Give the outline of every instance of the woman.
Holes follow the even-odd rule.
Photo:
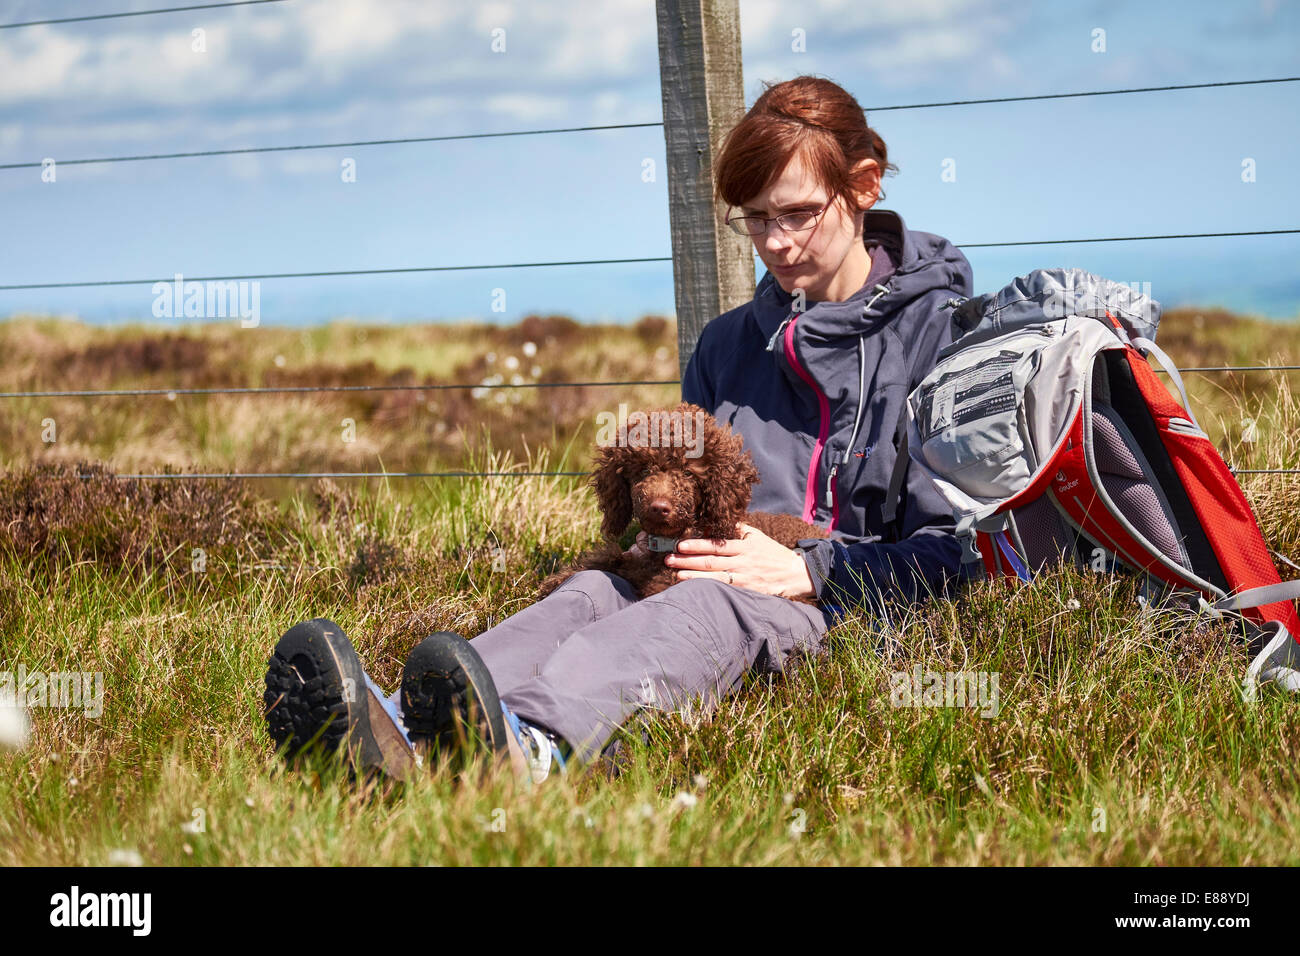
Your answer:
[[[412,651],[400,687],[383,708],[341,699],[336,687],[371,687],[341,629],[324,620],[302,623],[282,637],[267,676],[268,717],[276,743],[308,741],[329,712],[337,716],[327,744],[348,733],[362,762],[380,765],[401,722],[416,746],[453,743],[459,727],[475,730],[537,780],[569,758],[585,763],[597,758],[620,726],[641,709],[699,706],[705,713],[752,670],[780,673],[791,658],[818,653],[826,630],[852,605],[943,590],[961,567],[950,511],[928,480],[909,468],[895,518],[887,524],[881,514],[896,456],[904,400],[951,338],[944,304],[971,294],[971,270],[962,253],[940,236],[907,230],[898,214],[877,209],[883,172],[895,168],[854,97],[827,79],[801,77],[768,87],[726,139],[716,167],[716,195],[729,204],[728,224],[751,240],[767,270],[751,301],[712,320],[701,333],[683,378],[681,399],[701,405],[741,434],[760,471],[752,508],[798,515],[832,532],[790,550],[745,524],[734,541],[685,540],[667,558],[682,583],[638,602],[625,580],[602,571],[580,572],[547,597],[469,641],[451,633],[432,634]],[[821,607],[786,600],[816,596]]]

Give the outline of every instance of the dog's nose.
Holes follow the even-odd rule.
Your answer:
[[[671,515],[672,507],[669,501],[664,498],[657,498],[648,504],[648,510],[655,515],[663,519],[667,519]]]

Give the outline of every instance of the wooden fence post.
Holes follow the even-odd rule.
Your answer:
[[[751,242],[728,229],[721,221],[726,207],[714,205],[712,174],[715,153],[722,137],[744,115],[744,104],[738,0],[656,0],[658,36],[679,353],[679,369],[683,374],[701,330],[712,318],[751,299],[754,292],[755,274]]]

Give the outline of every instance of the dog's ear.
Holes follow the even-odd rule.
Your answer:
[[[631,462],[626,454],[626,449],[619,447],[607,447],[597,450],[595,468],[591,481],[602,513],[601,534],[608,539],[618,539],[631,522],[633,510],[630,488],[630,482],[634,476],[628,473]]]
[[[719,425],[713,415],[698,405],[682,402],[673,410],[682,417],[683,426],[693,441],[699,444],[700,452],[699,457],[685,457],[685,468],[698,478],[706,478],[716,466],[716,459],[734,452],[729,443],[733,436],[739,443],[739,436],[734,436],[730,429]]]
[[[689,461],[687,468],[703,478],[698,532],[702,538],[733,538],[736,533],[736,525],[747,512],[752,494],[752,485],[760,479],[750,454],[743,450],[741,436],[715,426],[706,430],[703,456]]]

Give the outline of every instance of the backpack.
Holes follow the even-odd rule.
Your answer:
[[[1250,506],[1228,466],[1192,414],[1178,369],[1155,343],[1160,304],[1131,288],[1077,269],[1047,269],[1023,275],[996,293],[951,301],[954,341],[939,353],[937,365],[910,394],[904,408],[898,458],[881,517],[892,522],[908,462],[928,473],[953,509],[968,575],[1029,581],[1041,568],[1063,562],[1094,571],[1127,569],[1144,576],[1145,600],[1171,589],[1215,616],[1232,613],[1246,629],[1252,661],[1243,682],[1242,695],[1250,701],[1263,681],[1300,692],[1300,622],[1293,600],[1300,595],[1300,582],[1281,583]],[[1182,400],[1176,401],[1148,364],[1148,354],[1164,368]]]

